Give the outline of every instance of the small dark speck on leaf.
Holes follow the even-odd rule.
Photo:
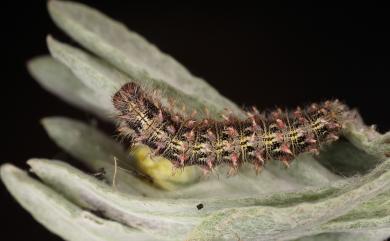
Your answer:
[[[199,204],[196,206],[198,210],[202,209],[204,206],[201,202],[200,204]]]

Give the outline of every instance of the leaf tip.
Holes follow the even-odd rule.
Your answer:
[[[31,167],[32,171],[33,170],[43,162],[42,160],[38,159],[29,159],[29,161],[28,159],[26,163]]]
[[[16,170],[18,169],[13,165],[9,163],[5,163],[0,166],[0,173],[1,179],[2,179],[10,174]]]
[[[8,163],[7,163],[0,165],[0,178],[8,190],[9,190],[12,188],[13,184],[17,178],[17,176],[19,176],[24,172],[17,167],[12,164]]]
[[[60,6],[64,3],[62,1],[54,0],[48,0],[47,3],[47,8],[49,12],[50,13],[52,14],[53,13],[60,7],[62,7]]]
[[[49,48],[50,48],[51,45],[56,42],[56,41],[52,35],[48,34],[46,37],[46,41]]]

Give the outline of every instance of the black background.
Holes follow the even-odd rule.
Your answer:
[[[342,8],[318,8],[314,6],[277,6],[269,7],[244,6],[168,5],[145,4],[139,1],[82,1],[125,23],[128,27],[144,36],[163,51],[172,55],[195,75],[203,77],[227,97],[244,106],[256,105],[261,108],[277,106],[293,107],[300,104],[332,98],[338,98],[352,107],[359,109],[367,124],[377,124],[381,131],[389,130],[389,62],[390,50],[389,9],[375,4]],[[55,115],[63,115],[89,121],[93,118],[86,113],[75,109],[40,88],[28,74],[25,67],[26,61],[34,56],[48,53],[44,39],[49,32],[64,42],[75,43],[58,30],[48,16],[45,1],[16,1],[2,6],[2,38],[1,98],[1,162],[10,162],[26,169],[25,160],[31,157],[54,157],[61,151],[48,138],[39,123],[41,117]],[[8,236],[14,240],[59,240],[31,218],[1,186],[1,217],[2,237]]]

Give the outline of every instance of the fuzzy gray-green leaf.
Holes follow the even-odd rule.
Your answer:
[[[7,188],[10,192],[26,210],[30,212],[34,218],[52,232],[67,240],[78,241],[89,241],[146,240],[156,240],[156,238],[139,230],[128,227],[119,223],[103,219],[91,213],[84,210],[67,200],[60,194],[27,175],[25,172],[9,164],[6,164],[1,167],[1,178]]]
[[[195,217],[184,217],[170,216],[163,212],[158,213],[154,212],[154,209],[164,210],[164,208],[172,209],[173,207],[163,201],[156,201],[145,199],[143,200],[136,196],[122,194],[110,187],[92,177],[84,174],[76,169],[72,168],[64,163],[53,161],[38,159],[34,159],[27,161],[34,172],[46,182],[78,204],[85,208],[97,211],[102,213],[109,218],[132,227],[135,227],[157,237],[162,237],[169,240],[174,239],[183,239],[185,236],[200,220]]]
[[[40,56],[29,61],[27,66],[30,73],[43,88],[55,94],[62,99],[71,104],[93,113],[103,119],[109,120],[111,108],[108,109],[103,106],[98,104],[100,97],[78,79],[74,75],[67,67],[49,56]]]
[[[380,166],[371,173],[361,178],[348,180],[348,182],[340,181],[340,185],[334,185],[333,190],[320,189],[298,193],[286,193],[280,196],[276,195],[260,196],[256,198],[243,198],[235,200],[201,200],[197,201],[193,199],[187,200],[158,199],[144,198],[128,194],[123,194],[118,192],[92,177],[88,176],[66,164],[61,162],[38,159],[34,159],[28,162],[34,172],[45,182],[72,200],[85,208],[101,212],[111,219],[137,227],[148,232],[173,238],[178,237],[184,237],[187,232],[200,222],[202,217],[227,208],[233,208],[238,211],[255,206],[250,212],[257,210],[264,210],[260,213],[274,212],[275,217],[280,216],[289,209],[319,213],[326,207],[346,195],[353,198],[350,192],[362,191],[367,196],[367,190],[373,191],[376,186],[372,184],[380,177],[389,172],[389,162]],[[347,214],[315,228],[303,231],[294,235],[303,236],[312,233],[369,230],[375,230],[388,227],[390,217],[389,192],[385,192],[361,204]],[[294,195],[302,197],[301,201],[312,202],[311,206],[320,206],[308,208],[309,204],[301,204],[297,207],[298,202],[294,202]],[[201,201],[205,207],[202,211],[197,210],[195,205]],[[342,212],[333,212],[336,217]],[[305,217],[301,213],[298,217]],[[320,203],[314,202],[322,199]],[[349,210],[344,208],[344,213]],[[382,178],[386,181],[387,176]],[[281,200],[284,196],[285,202]],[[364,186],[368,184],[370,188]],[[353,200],[348,197],[348,201]]]
[[[134,209],[138,212],[143,212],[149,214],[166,215],[164,216],[200,217],[218,210],[235,207],[262,206],[285,207],[295,205],[301,202],[312,202],[337,196],[352,190],[374,179],[379,175],[383,173],[384,170],[378,169],[362,178],[351,178],[344,180],[340,180],[328,186],[312,188],[308,188],[297,192],[283,192],[260,195],[254,195],[250,197],[237,197],[215,198],[207,197],[200,199],[192,197],[186,199],[178,198],[167,198],[171,195],[166,191],[166,197],[161,197],[158,199],[147,197],[143,197],[128,193],[119,193],[91,176],[85,174],[65,163],[56,161],[52,161],[41,159],[35,159],[28,162],[34,172],[44,181],[66,195],[71,197],[77,202],[82,200],[82,205],[86,205],[82,199],[77,199],[81,193],[95,193],[89,195],[108,200],[107,203],[116,203],[120,202],[119,206],[128,206],[128,210]],[[204,204],[204,209],[200,212],[194,208],[200,201]],[[385,206],[385,203],[380,203],[384,198],[382,197],[374,202]],[[368,212],[367,208],[363,208],[359,212]],[[365,206],[375,205],[371,203]],[[376,206],[377,209],[383,206]],[[355,213],[353,216],[360,215]],[[213,192],[215,191],[209,188]]]
[[[69,68],[76,77],[96,95],[100,97],[95,104],[102,106],[104,109],[109,110],[111,116],[114,112],[114,108],[112,104],[111,97],[123,84],[130,81],[129,78],[120,72],[113,68],[112,68],[102,61],[78,49],[59,42],[49,36],[47,39],[49,50],[54,58]]]
[[[353,233],[346,232],[328,233],[324,233],[316,235],[301,238],[296,240],[297,241],[383,241],[387,239],[389,237],[390,229],[386,229],[388,230],[383,230],[375,232],[371,232],[365,231]]]
[[[357,118],[347,123],[343,129],[343,136],[346,140],[343,139],[328,147],[322,151],[319,159],[320,163],[326,166],[334,172],[344,176],[350,176],[358,174],[366,173],[372,169],[387,157],[390,156],[390,132],[383,134],[378,133],[372,128],[365,126],[361,119],[360,119],[356,113]]]
[[[292,207],[279,208],[267,207],[259,207],[237,208],[226,209],[215,213],[209,217],[193,231],[190,239],[200,240],[204,239],[209,240],[225,239],[230,240],[237,234],[243,239],[272,240],[286,240],[305,236],[311,232],[320,232],[315,227],[347,213],[364,202],[369,200],[379,194],[388,191],[390,187],[390,158],[379,166],[376,171],[369,177],[367,182],[360,186],[352,190],[338,196],[322,201],[314,203],[302,203]]]
[[[185,95],[191,99],[199,101],[201,105],[208,107],[212,111],[222,112],[225,107],[238,114],[242,113],[240,109],[232,102],[221,95],[206,82],[202,79],[194,76],[183,66],[170,56],[161,52],[157,47],[151,44],[139,35],[129,30],[122,24],[113,20],[96,10],[82,4],[73,2],[53,1],[49,1],[48,8],[51,16],[57,25],[87,49],[101,57],[132,78],[141,80],[148,79],[153,79],[160,88],[164,89],[168,88],[180,93],[178,96]]]
[[[155,97],[159,99],[163,105],[169,107],[171,100],[175,100],[176,105],[173,106],[176,111],[180,111],[182,106],[186,107],[187,114],[190,114],[194,109],[198,113],[197,118],[205,117],[207,108],[209,115],[219,119],[224,106],[215,104],[203,103],[199,98],[185,94],[179,89],[174,88],[162,81],[157,81],[149,77],[137,78],[132,78],[102,60],[95,57],[79,49],[60,42],[48,35],[47,41],[50,52],[53,57],[68,67],[73,73],[79,79],[97,95],[100,97],[97,104],[101,105],[106,109],[110,109],[113,116],[115,112],[112,102],[112,97],[120,88],[125,83],[130,82],[134,82],[142,86],[145,91],[152,92],[158,90]]]

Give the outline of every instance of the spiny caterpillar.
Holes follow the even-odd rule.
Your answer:
[[[150,147],[156,155],[161,155],[171,161],[175,167],[181,168],[186,166],[197,165],[207,171],[211,170],[216,166],[224,163],[230,165],[231,169],[235,171],[245,162],[251,163],[255,166],[256,172],[260,171],[266,161],[272,159],[281,160],[287,167],[297,154],[305,152],[317,153],[321,145],[338,139],[342,128],[343,119],[346,112],[346,106],[337,101],[327,101],[320,104],[313,104],[303,109],[298,107],[295,111],[283,112],[280,108],[273,111],[261,113],[254,109],[248,115],[247,119],[240,119],[232,115],[225,116],[223,120],[204,119],[199,120],[176,113],[165,107],[153,97],[144,92],[136,83],[126,83],[113,97],[113,104],[119,112],[117,117],[119,135],[132,144],[142,143]]]

